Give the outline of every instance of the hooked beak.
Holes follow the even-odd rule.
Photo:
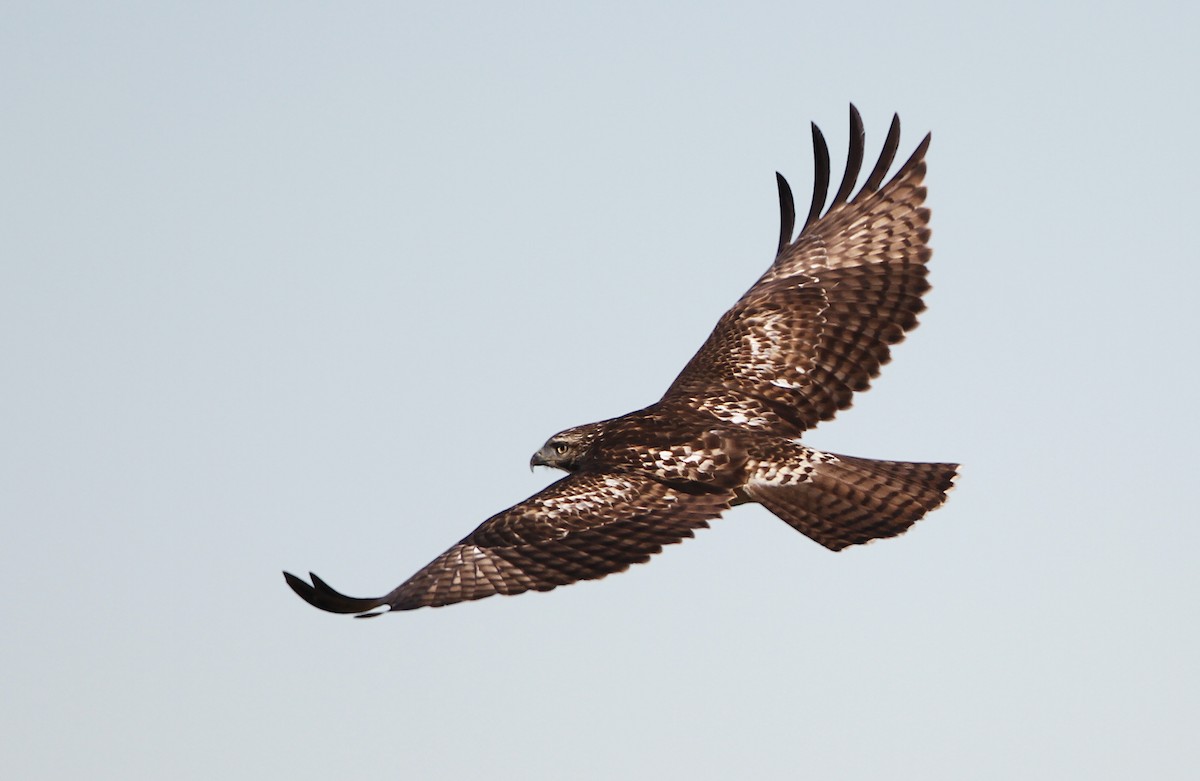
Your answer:
[[[529,464],[531,473],[533,471],[535,466],[550,466],[544,456],[544,450],[540,450],[531,457]]]

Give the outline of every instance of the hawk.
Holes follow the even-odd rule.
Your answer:
[[[915,327],[926,290],[930,211],[923,207],[928,134],[886,185],[885,179],[899,145],[900,123],[894,115],[879,160],[855,194],[864,151],[863,123],[851,104],[849,153],[845,173],[828,209],[830,158],[822,132],[812,124],[815,171],[813,195],[807,218],[794,240],[795,205],[788,181],[776,173],[782,218],[776,257],[767,271],[719,320],[709,337],[657,403],[622,416],[567,429],[552,436],[531,458],[530,464],[562,469],[569,474],[528,499],[492,517],[388,594],[371,599],[342,595],[312,573],[310,582],[285,572],[286,583],[304,600],[321,610],[369,617],[389,611],[442,606],[496,595],[540,591],[621,571],[690,536],[735,504],[759,503],[792,527],[832,551],[900,534],[947,499],[959,465],[872,460],[817,451],[800,443],[801,434],[851,405],[854,392],[866,390],[890,357],[890,348]]]

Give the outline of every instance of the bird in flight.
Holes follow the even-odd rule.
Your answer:
[[[902,533],[923,516],[943,504],[957,474],[958,464],[875,460],[821,452],[800,444],[800,435],[851,405],[853,393],[867,389],[896,345],[916,324],[926,290],[930,210],[923,207],[928,134],[887,184],[883,184],[899,145],[900,123],[894,115],[880,158],[855,194],[864,152],[864,131],[860,114],[851,104],[849,152],[844,176],[827,209],[831,162],[822,132],[812,124],[815,170],[813,196],[806,220],[794,240],[795,206],[788,182],[777,173],[781,223],[777,254],[768,270],[719,320],[709,337],[657,403],[622,416],[567,429],[552,436],[532,457],[530,464],[561,469],[569,474],[528,499],[492,517],[392,591],[375,599],[344,596],[310,572],[311,583],[285,571],[286,583],[306,602],[325,611],[370,617],[389,611],[442,606],[495,595],[539,591],[619,572],[690,536],[734,505],[757,502],[804,535],[833,551]]]

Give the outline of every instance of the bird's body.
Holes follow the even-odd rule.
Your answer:
[[[568,429],[550,438],[530,463],[566,470],[570,474],[531,498],[492,517],[388,595],[364,600],[341,595],[313,574],[311,584],[285,572],[290,587],[312,605],[331,612],[376,615],[375,609],[403,610],[554,587],[623,570],[687,536],[735,504],[758,502],[797,530],[832,550],[901,533],[944,501],[958,471],[955,464],[882,461],[822,453],[799,443],[803,432],[849,406],[854,392],[866,389],[890,355],[890,347],[915,326],[925,292],[929,211],[923,208],[926,138],[890,182],[880,188],[899,143],[899,122],[894,118],[880,161],[852,200],[864,148],[861,119],[851,106],[851,142],[846,174],[827,212],[822,215],[828,184],[828,153],[819,130],[812,126],[818,168],[812,206],[799,236],[793,242],[794,210],[790,188],[779,176],[782,227],[777,258],[760,280],[720,319],[712,334],[657,403],[623,416]]]

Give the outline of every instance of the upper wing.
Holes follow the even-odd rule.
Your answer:
[[[311,572],[312,585],[285,571],[285,579],[296,593],[315,607],[334,613],[363,613],[374,609],[405,610],[428,606],[440,606],[502,594],[516,594],[531,590],[544,591],[580,580],[597,579],[647,560],[665,545],[682,541],[730,506],[732,493],[690,493],[662,484],[645,475],[580,473],[565,477],[531,498],[492,517],[389,594],[378,598],[354,598],[338,593]]]
[[[856,196],[851,198],[863,157],[863,130],[860,116],[852,104],[850,148],[845,175],[828,210],[821,216],[829,184],[829,156],[821,131],[812,125],[816,167],[814,194],[808,217],[797,239],[790,240],[794,219],[792,193],[780,175],[781,232],[778,255],[770,268],[719,321],[712,334],[667,391],[663,402],[675,401],[706,410],[728,422],[793,434],[808,429],[851,405],[853,392],[866,389],[890,356],[889,346],[902,340],[924,307],[920,297],[930,288],[926,280],[930,211],[922,206],[927,192],[921,185],[926,171],[924,157],[931,137],[927,135],[893,179],[880,189],[899,144],[899,119],[894,117],[881,157]]]

